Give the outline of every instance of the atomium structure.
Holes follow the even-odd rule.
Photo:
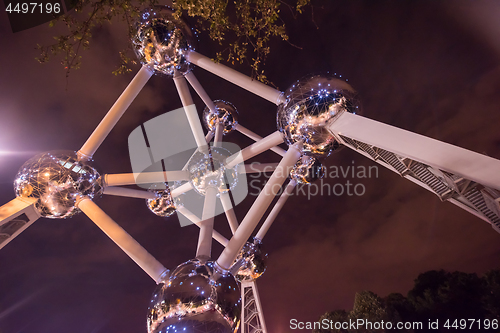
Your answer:
[[[241,329],[242,333],[267,332],[256,283],[265,270],[267,255],[263,249],[265,235],[297,184],[310,184],[323,176],[323,159],[343,146],[350,148],[435,194],[443,201],[448,201],[490,223],[495,230],[500,232],[500,161],[489,157],[360,116],[358,97],[353,87],[345,81],[330,75],[314,75],[298,80],[283,93],[211,60],[194,50],[193,34],[186,24],[174,18],[169,9],[159,7],[144,11],[137,26],[137,33],[132,42],[137,55],[143,66],[78,152],[49,152],[35,156],[22,166],[14,182],[16,198],[0,208],[0,248],[6,245],[39,218],[66,218],[81,212],[86,215],[100,228],[156,282],[147,317],[147,333],[199,332],[228,333]],[[145,172],[139,178],[134,174],[101,174],[92,165],[92,156],[153,74],[159,74],[173,78],[197,146],[184,168],[176,171]],[[95,202],[102,194],[143,198],[151,212],[159,216],[182,215],[200,228],[196,257],[169,271],[103,211]],[[195,67],[207,70],[275,104],[277,108],[277,130],[263,138],[239,124],[236,107],[228,101],[211,100],[192,72]],[[280,163],[264,166],[274,171],[243,219],[239,223],[233,210],[230,194],[238,185],[238,175],[258,171],[245,165],[246,161],[269,149],[282,157]],[[223,138],[238,132],[252,139],[254,143],[236,153],[231,153],[221,145]],[[204,198],[202,217],[198,217],[182,204],[178,197],[192,190]],[[221,203],[232,233],[228,238],[214,230],[214,209],[218,199]],[[187,109],[193,104],[188,83],[206,104],[201,120]],[[216,259],[212,253],[212,237],[225,248]],[[130,189],[124,185],[151,184],[147,190]],[[281,195],[266,217],[266,212],[279,191]],[[278,147],[283,143],[287,143],[287,150]]]

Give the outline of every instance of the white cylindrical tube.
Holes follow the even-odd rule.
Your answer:
[[[188,54],[188,61],[224,79],[269,101],[278,105],[284,102],[284,98],[282,92],[266,85],[234,70],[219,63],[215,63],[211,59],[200,54],[194,51],[190,51]]]
[[[140,184],[158,183],[172,181],[179,181],[188,179],[188,175],[187,171],[167,171],[165,172],[154,172],[134,173],[112,174],[106,174],[103,176],[104,182],[104,187],[111,186],[118,186]]]
[[[179,75],[174,77],[174,82],[178,92],[185,111],[190,126],[195,139],[196,143],[199,148],[206,146],[206,141],[200,121],[195,107],[188,107],[194,104],[185,78]]]
[[[202,216],[202,220],[199,224],[200,230],[197,249],[196,258],[211,258],[212,239],[214,222],[217,189],[209,186],[206,190],[203,211]]]
[[[194,214],[182,206],[180,206],[176,208],[178,213],[180,213],[184,216],[194,224],[200,227],[200,224],[201,220]],[[225,247],[229,242],[229,240],[223,236],[218,232],[215,230],[213,230],[212,237],[218,242]]]
[[[205,137],[207,144],[214,138],[214,131],[209,131],[206,135]]]
[[[239,124],[237,124],[235,128],[238,131],[253,140],[256,141],[262,140],[262,137],[253,132]],[[279,147],[276,146],[269,149],[279,155],[283,156],[286,152],[285,150]]]
[[[223,124],[219,122],[216,125],[215,131],[214,142],[214,147],[221,147],[222,143],[223,133]]]
[[[117,100],[78,152],[79,159],[90,159],[101,144],[133,101],[152,75],[153,71],[147,66],[143,66]]]
[[[216,108],[214,103],[213,101],[208,95],[195,76],[192,72],[190,72],[185,75],[186,80],[190,83],[190,84],[205,104],[212,112],[216,112]]]
[[[231,201],[229,194],[229,193],[225,192],[224,193],[220,193],[220,199],[227,219],[232,233],[233,234],[235,233],[238,227],[238,223]]]
[[[255,238],[262,240],[266,234],[272,224],[288,199],[296,185],[296,181],[291,179],[280,197],[269,214],[259,230]]]
[[[153,192],[141,190],[122,187],[105,187],[103,191],[103,194],[118,196],[147,199],[157,199],[157,194]]]
[[[114,242],[133,260],[157,283],[161,282],[168,270],[148,252],[132,237],[93,202],[93,201],[86,197],[82,197],[77,204],[78,208],[86,215]]]
[[[256,199],[230,241],[228,245],[221,254],[216,263],[224,269],[229,270],[239,252],[250,236],[275,196],[281,188],[281,186],[288,176],[291,169],[300,157],[300,150],[296,145],[292,145],[289,149],[281,161]]]
[[[237,153],[232,155],[226,159],[226,167],[231,168],[238,164],[243,162],[283,142],[283,138],[280,132],[278,131],[273,133],[245,148]]]

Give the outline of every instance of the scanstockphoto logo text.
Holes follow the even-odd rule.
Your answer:
[[[330,165],[324,168],[324,173],[323,177],[310,184],[298,184],[289,195],[298,195],[305,196],[309,200],[316,196],[363,196],[366,192],[366,184],[364,183],[367,179],[378,178],[379,174],[378,166],[374,165],[370,166],[360,165],[356,165],[354,160],[350,165]],[[251,173],[247,174],[249,195],[258,196],[263,189],[273,171],[279,171],[269,167],[263,167],[261,172]],[[271,189],[279,195],[284,191],[284,187],[277,189]],[[255,162],[250,164],[252,168],[257,168],[261,163]]]

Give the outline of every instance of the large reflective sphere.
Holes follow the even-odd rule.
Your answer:
[[[64,218],[69,217],[79,212],[75,205],[78,195],[82,195],[91,198],[98,196],[102,193],[101,181],[99,173],[90,165],[88,161],[79,161],[75,152],[69,151],[57,151],[39,154],[27,161],[20,169],[16,177],[14,184],[14,189],[17,197],[30,197],[38,199],[35,205],[41,216],[52,218]]]
[[[137,24],[137,33],[132,39],[135,52],[141,63],[152,66],[157,72],[169,75],[174,75],[174,69],[183,74],[190,71],[191,67],[186,58],[188,51],[194,49],[194,39],[191,29],[182,21],[174,18],[172,10],[164,6],[158,6],[145,10],[141,15],[140,19]]]
[[[225,159],[230,156],[230,152],[224,148],[211,146],[209,151],[198,150],[191,158],[188,162],[189,179],[195,190],[202,195],[205,195],[207,188],[212,187],[218,191],[218,194],[226,192],[236,186],[238,178],[237,165],[232,168],[228,169],[224,166]]]
[[[154,193],[158,196],[154,199],[146,199],[146,204],[149,210],[158,216],[163,217],[169,217],[175,213],[176,209],[173,198],[172,198],[168,184],[164,183],[158,183],[153,185],[147,190]]]
[[[303,155],[301,157],[294,166],[290,173],[290,177],[298,183],[305,184],[310,184],[324,176],[325,169],[321,162],[316,158],[311,156]]]
[[[254,280],[261,276],[265,271],[267,267],[267,253],[262,250],[261,245],[262,247],[260,239],[255,238],[253,243],[247,242],[242,249],[239,254],[235,261],[235,265],[240,265],[239,269],[235,276],[239,281],[250,280]]]
[[[331,76],[313,75],[298,81],[285,91],[286,102],[278,106],[277,121],[278,129],[283,133],[287,143],[291,145],[299,141],[303,141],[303,152],[307,154],[322,157],[326,156],[339,147],[339,143],[326,127],[333,119],[346,111],[355,114],[360,107],[356,97],[356,93],[352,87],[344,81]]]
[[[152,297],[147,318],[148,333],[172,333],[176,332],[197,333],[233,333],[237,331],[240,322],[241,298],[238,284],[230,273],[223,273],[216,266],[214,262],[194,259],[180,265],[172,272],[168,280],[158,285]]]
[[[216,108],[216,112],[212,112],[208,107],[205,107],[202,118],[204,124],[208,131],[214,131],[217,123],[223,123],[223,131],[224,135],[234,130],[238,122],[238,114],[236,109],[234,105],[228,102],[221,100],[215,100],[214,103]]]

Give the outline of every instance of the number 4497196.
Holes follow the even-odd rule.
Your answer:
[[[52,13],[57,14],[61,12],[61,7],[60,3],[16,3],[14,4],[10,2],[6,8],[6,11],[10,13],[33,13],[50,14]]]
[[[457,319],[453,321],[448,319],[443,326],[447,329],[468,329],[466,330],[475,329],[484,330],[495,329],[495,330],[499,328],[499,323],[497,319],[490,320],[488,319],[481,320],[471,319]]]

